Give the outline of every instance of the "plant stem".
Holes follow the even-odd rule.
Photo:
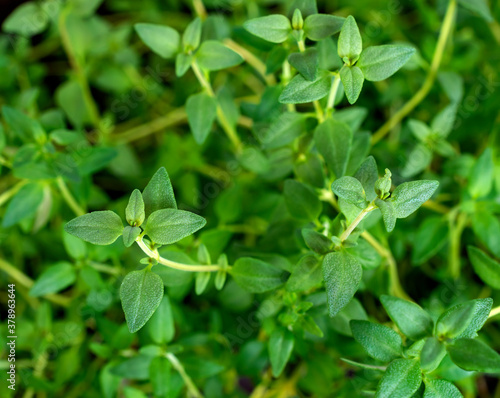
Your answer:
[[[318,100],[315,100],[312,102],[315,109],[316,114],[317,118],[320,123],[324,121],[325,120],[325,116],[324,115],[323,110]],[[297,42],[300,52],[305,52],[306,50],[304,40],[299,40]]]
[[[27,183],[27,180],[22,180],[12,187],[12,188],[0,195],[0,207],[19,191],[20,188]]]
[[[91,120],[94,127],[98,128],[100,124],[100,118],[97,106],[92,96],[88,82],[83,68],[73,51],[73,47],[66,26],[67,17],[70,13],[70,9],[67,5],[60,13],[58,23],[59,30],[61,37],[61,43],[67,55],[70,64],[75,73],[82,92],[83,98]]]
[[[184,382],[188,390],[189,396],[193,398],[203,398],[203,396],[195,385],[190,377],[186,372],[184,368],[178,359],[174,354],[170,353],[166,353],[165,355],[167,359],[171,362],[172,366],[178,371]]]
[[[361,211],[358,215],[352,222],[345,231],[341,234],[340,238],[341,242],[343,242],[347,239],[357,226],[363,219],[368,213],[376,208],[373,204],[374,203],[370,203],[366,208]]]
[[[231,39],[228,38],[223,41],[225,45],[241,55],[249,65],[251,65],[262,77],[268,85],[276,85],[276,80],[273,74],[266,74],[266,65],[257,57],[252,53]]]
[[[466,214],[455,209],[450,216],[450,229],[449,264],[449,272],[450,276],[454,279],[458,279],[460,275],[460,271],[461,266],[460,259],[460,251],[461,247],[460,242],[462,233],[467,224],[468,219]]]
[[[372,146],[378,142],[422,101],[426,97],[433,85],[439,69],[447,42],[450,35],[455,17],[456,9],[456,0],[450,0],[448,6],[440,32],[438,42],[435,49],[431,65],[429,69],[425,80],[422,86],[409,101],[372,135]]]
[[[291,68],[289,63],[286,59],[283,63],[282,70],[282,80],[283,86],[285,86],[290,82],[291,78]],[[296,109],[295,104],[289,104],[291,103],[287,104],[287,110],[290,112],[294,112]]]
[[[61,176],[57,176],[57,184],[62,195],[65,201],[77,216],[81,216],[85,214],[86,212],[77,202],[69,190],[66,184]]]
[[[487,319],[492,318],[500,314],[500,306],[493,308],[490,313],[488,317],[489,318]]]
[[[381,256],[386,259],[389,269],[390,280],[391,288],[390,286],[391,292],[394,296],[410,301],[413,301],[408,295],[403,288],[400,282],[398,273],[397,264],[393,256],[391,250],[383,246],[368,232],[364,231],[361,235],[377,252]]]
[[[6,272],[10,277],[23,286],[29,289],[34,285],[34,281],[16,267],[4,260],[0,258],[0,270]],[[43,296],[48,300],[60,305],[64,307],[68,307],[70,302],[68,298],[60,295],[54,294]]]
[[[146,244],[143,240],[142,236],[140,236],[135,240],[139,246],[147,256],[156,260],[161,264],[169,267],[175,269],[191,272],[214,272],[218,271],[222,269],[219,265],[191,265],[179,263],[166,259],[160,256],[157,250],[152,251]]]
[[[340,78],[338,74],[335,74],[329,94],[326,107],[326,111],[327,115],[331,113],[331,112],[334,108],[334,104],[336,96],[340,83]]]
[[[232,143],[235,148],[237,153],[241,152],[243,146],[241,141],[238,136],[236,131],[226,117],[223,110],[217,102],[217,108],[216,106],[218,120],[221,126]],[[205,77],[203,73],[196,62],[195,60],[191,65],[193,71],[199,82],[206,91],[208,95],[214,98],[216,97],[212,87],[208,80]]]

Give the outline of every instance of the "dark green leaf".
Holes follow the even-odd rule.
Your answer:
[[[500,289],[500,262],[497,261],[488,256],[485,252],[477,248],[472,246],[467,247],[469,258],[476,273],[483,281],[485,283],[495,289]]]
[[[74,283],[76,279],[75,267],[71,264],[67,262],[60,262],[53,265],[46,269],[35,282],[30,290],[29,295],[33,297],[38,297],[58,292],[66,288]]]
[[[428,373],[433,372],[439,365],[443,359],[446,354],[446,349],[444,345],[435,337],[427,338],[420,354],[421,367],[424,372]]]
[[[493,22],[494,20],[487,3],[486,0],[458,0],[458,3],[463,7],[475,13],[476,13],[488,22]]]
[[[360,166],[354,175],[354,177],[360,181],[362,185],[368,201],[372,201],[376,196],[374,189],[375,182],[378,180],[378,171],[376,162],[373,156],[369,156]]]
[[[322,206],[321,202],[313,189],[306,185],[297,181],[289,179],[285,181],[284,188],[285,203],[291,215],[296,218],[311,221],[316,220],[319,216],[321,214]]]
[[[399,45],[380,45],[366,48],[362,53],[357,64],[362,71],[365,78],[370,81],[377,81],[384,80],[391,76],[404,65],[415,52],[415,48],[409,46]]]
[[[462,338],[455,341],[446,347],[453,362],[462,369],[470,371],[476,371],[488,373],[500,373],[500,355],[486,344],[479,340],[467,338]]]
[[[491,190],[493,185],[494,169],[493,158],[491,148],[487,148],[477,160],[469,175],[468,193],[475,199],[486,196]]]
[[[325,39],[334,34],[340,31],[344,23],[345,19],[341,17],[325,14],[313,14],[305,18],[304,23],[304,32],[307,38],[311,40],[317,41]]]
[[[190,127],[196,142],[199,144],[203,144],[211,130],[214,121],[216,117],[217,109],[217,104],[216,99],[205,92],[194,94],[189,97],[186,102],[186,110],[188,121]]]
[[[382,214],[383,221],[386,228],[387,232],[392,232],[395,226],[396,222],[396,212],[393,203],[390,201],[386,201],[376,198],[375,201],[376,206],[379,208]]]
[[[427,218],[421,223],[417,231],[414,243],[414,246],[412,254],[412,262],[417,265],[423,264],[424,263],[431,258],[441,249],[448,239],[448,225],[446,221],[443,217],[436,216]]]
[[[331,76],[327,75],[319,75],[317,79],[313,81],[309,81],[299,74],[294,77],[284,89],[279,98],[279,102],[287,104],[294,104],[307,103],[322,99],[324,97],[329,93],[331,85]]]
[[[168,343],[173,339],[175,332],[174,321],[170,301],[168,296],[164,295],[159,306],[150,319],[147,324],[148,333],[152,340],[157,344],[164,344]]]
[[[436,332],[438,336],[442,336],[448,338],[473,338],[477,336],[476,332],[484,325],[490,313],[493,302],[491,298],[470,300],[452,307],[443,313],[439,318],[436,325]]]
[[[76,218],[68,222],[64,227],[67,232],[83,240],[96,245],[108,245],[114,242],[122,233],[124,228],[121,218],[115,213],[111,211],[96,211]]]
[[[345,251],[330,253],[325,256],[322,266],[325,283],[329,313],[332,318],[334,316],[349,303],[358,289],[362,274],[362,267],[356,258]]]
[[[486,209],[476,209],[472,216],[472,226],[474,233],[479,239],[489,250],[495,257],[500,258],[500,221],[496,216]]]
[[[402,356],[403,352],[402,341],[398,333],[386,326],[363,320],[352,320],[350,323],[352,334],[355,340],[362,345],[365,350],[370,356],[383,362],[387,362]]]
[[[297,265],[293,270],[286,284],[286,290],[293,292],[306,291],[320,284],[322,280],[321,262],[313,255],[308,254],[304,256],[299,260]]]
[[[398,327],[401,332],[408,337],[414,340],[419,340],[424,337],[431,335],[433,330],[433,321],[429,315],[419,306],[413,302],[390,296],[382,295],[380,299],[389,316]]]
[[[137,237],[141,234],[142,230],[138,227],[126,226],[123,231],[123,241],[125,246],[130,248],[135,241]]]
[[[333,242],[324,235],[312,229],[308,228],[304,228],[302,231],[302,236],[308,248],[319,254],[323,255],[327,253],[332,250]]]
[[[171,370],[172,366],[170,362],[167,358],[163,357],[156,357],[152,359],[149,369],[149,374],[155,397],[164,397],[168,396],[171,386]]]
[[[334,172],[336,179],[344,176],[349,158],[352,144],[352,133],[347,125],[329,118],[318,126],[315,131],[314,136],[315,143],[318,150],[324,158],[329,169]]]
[[[375,396],[377,398],[411,398],[421,385],[422,377],[418,360],[405,359],[396,359],[388,367],[378,386]]]
[[[294,345],[294,337],[291,332],[284,328],[277,328],[271,335],[268,344],[269,357],[271,362],[272,372],[274,377],[279,377],[283,371],[292,353]]]
[[[131,271],[124,279],[120,288],[120,296],[128,327],[132,334],[142,328],[151,317],[162,301],[164,290],[161,278],[156,274],[146,269],[139,271]]]
[[[438,380],[425,380],[425,390],[423,398],[463,398],[463,396],[457,388],[451,382],[444,380],[436,379]]]
[[[36,183],[28,183],[22,187],[14,196],[9,203],[4,214],[2,224],[5,229],[12,226],[24,219],[33,216],[43,201],[44,195],[44,188],[42,184]]]
[[[187,26],[183,34],[182,39],[183,46],[185,51],[187,52],[198,48],[200,41],[202,30],[202,25],[201,18],[197,17]]]
[[[27,115],[20,111],[14,108],[4,105],[2,108],[2,114],[5,121],[9,127],[12,132],[18,137],[24,141],[39,140],[45,136],[45,133],[40,124],[34,120],[30,119]]]
[[[275,289],[280,286],[286,281],[284,272],[280,269],[270,264],[260,260],[248,257],[242,257],[237,260],[229,272],[240,286],[253,293],[263,293]]]
[[[151,238],[153,242],[163,244],[172,244],[194,233],[200,229],[206,224],[206,220],[202,217],[190,212],[176,209],[162,209],[154,212],[149,216],[145,228],[146,234]]]
[[[294,53],[290,54],[288,58],[288,62],[306,79],[310,81],[314,81],[317,77],[318,67],[319,62],[318,59],[318,54],[316,48],[312,47],[303,52]]]
[[[344,199],[349,203],[353,204],[362,209],[366,208],[366,198],[364,190],[362,185],[360,181],[353,177],[348,176],[344,176],[336,180],[332,184],[332,191],[340,198]]]

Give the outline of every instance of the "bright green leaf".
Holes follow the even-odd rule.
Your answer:
[[[462,369],[470,371],[476,371],[488,373],[500,373],[500,355],[486,344],[480,340],[467,338],[462,338],[455,341],[446,347],[453,362]]]
[[[9,203],[3,217],[2,226],[5,228],[11,227],[26,218],[33,216],[36,212],[38,207],[42,204],[44,196],[44,189],[43,185],[36,183],[29,183],[21,187],[21,188],[13,197]]]
[[[379,208],[382,214],[383,221],[386,228],[387,232],[392,232],[395,226],[396,222],[396,212],[393,203],[390,201],[386,201],[376,198],[375,201],[376,206]]]
[[[344,23],[345,19],[337,16],[325,14],[313,14],[306,17],[304,21],[304,25],[303,29],[306,37],[311,40],[315,41],[319,41],[325,39],[334,34],[340,31]]]
[[[314,81],[317,76],[319,62],[318,59],[318,54],[316,48],[312,47],[303,52],[294,53],[290,54],[288,58],[288,62],[306,79],[310,81]]]
[[[353,204],[362,209],[366,208],[366,198],[364,190],[362,185],[360,181],[353,177],[348,176],[344,176],[336,180],[332,184],[332,190],[338,197],[343,199],[352,204]]]
[[[182,239],[187,236],[191,235],[200,229],[206,224],[206,220],[202,217],[190,212],[176,209],[162,209],[154,212],[149,216],[145,228],[146,234],[151,238],[153,242],[161,244],[172,244]]]
[[[123,235],[122,233],[124,245],[127,247],[131,247],[132,245],[135,241],[137,237],[141,234],[142,230],[138,227],[126,226],[123,231]]]
[[[179,51],[180,35],[176,30],[168,26],[145,23],[139,23],[134,25],[136,31],[143,42],[154,52],[163,58],[171,58]]]
[[[463,396],[458,389],[450,382],[446,380],[437,379],[435,380],[425,380],[425,390],[423,398],[463,398]]]
[[[245,22],[243,25],[245,29],[254,35],[272,43],[281,43],[285,41],[292,29],[290,20],[284,16],[276,14],[252,19]]]
[[[422,377],[418,360],[405,359],[396,359],[388,367],[378,386],[375,396],[375,398],[411,398],[421,385]]]
[[[143,191],[142,194],[145,206],[145,213],[147,218],[153,212],[161,209],[172,208],[176,210],[177,206],[173,190],[168,173],[164,167],[161,167],[151,179]]]
[[[237,53],[218,41],[209,40],[203,42],[196,54],[196,58],[198,63],[201,68],[210,71],[214,71],[229,68],[238,65],[243,62],[243,58]]]
[[[346,96],[350,104],[354,104],[357,100],[361,92],[363,86],[364,78],[363,72],[361,70],[358,66],[344,66],[340,71],[340,78],[342,82]]]
[[[307,103],[322,99],[323,98],[328,95],[331,85],[331,76],[327,75],[319,75],[316,80],[312,81],[305,79],[302,75],[297,74],[284,89],[279,98],[279,102],[287,104],[294,104]]]
[[[406,182],[397,186],[397,187],[392,194],[390,200],[393,203],[397,218],[406,218],[414,212],[425,202],[432,196],[439,186],[439,181],[422,180],[417,181]]]
[[[420,358],[422,370],[428,373],[433,372],[439,365],[443,359],[446,354],[446,349],[444,345],[435,337],[427,338],[420,354]]]
[[[58,292],[66,288],[74,283],[76,279],[76,274],[75,267],[71,264],[67,262],[60,262],[53,265],[46,269],[38,278],[30,289],[29,295],[33,297],[38,297]]]
[[[352,334],[355,340],[362,345],[366,352],[373,358],[385,362],[387,362],[402,356],[403,352],[402,341],[400,336],[398,333],[386,326],[363,320],[352,320],[350,323]]]
[[[96,245],[108,245],[114,242],[122,233],[124,228],[121,218],[115,213],[111,211],[96,211],[76,218],[68,222],[65,226],[65,231],[83,240]]]
[[[128,204],[125,211],[126,217],[127,222],[132,226],[137,227],[135,226],[140,226],[143,222],[145,218],[145,206],[143,198],[141,192],[137,189],[135,189],[130,196]]]
[[[189,97],[186,102],[186,110],[188,121],[190,127],[196,142],[199,144],[203,144],[211,130],[214,121],[216,117],[217,109],[217,104],[216,99],[205,92],[194,94]]]
[[[340,33],[338,43],[338,54],[344,61],[348,65],[353,65],[359,58],[362,51],[362,41],[360,33],[354,17],[348,16],[345,20]]]
[[[391,76],[403,66],[416,51],[413,47],[401,45],[382,45],[365,48],[362,53],[356,65],[361,69],[366,80],[373,81],[379,81],[384,80]]]
[[[275,289],[284,284],[285,280],[283,271],[280,269],[270,264],[260,260],[248,257],[242,257],[237,260],[229,272],[240,286],[252,293],[263,293]]]
[[[290,331],[284,328],[277,328],[271,335],[268,344],[269,357],[271,362],[272,372],[274,377],[279,377],[283,371],[292,353],[294,345],[294,336]]]
[[[475,272],[481,278],[483,282],[495,289],[500,289],[500,262],[497,261],[488,256],[485,252],[477,248],[472,246],[467,247],[469,257]]]
[[[325,160],[328,167],[335,175],[337,179],[344,176],[349,158],[352,144],[352,133],[347,125],[329,118],[318,126],[314,133],[314,140],[318,150]]]

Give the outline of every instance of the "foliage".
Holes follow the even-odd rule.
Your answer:
[[[279,1],[275,2],[70,0],[24,2],[5,17],[0,38],[1,104],[0,141],[0,277],[4,286],[15,282],[15,333],[4,316],[1,335],[4,370],[10,367],[8,336],[16,335],[15,392],[8,378],[1,379],[2,396],[79,397],[363,397],[497,397],[499,389],[500,343],[495,325],[500,309],[500,182],[498,106],[498,6],[483,0],[452,0],[391,5],[386,2]],[[7,293],[1,299],[11,309]]]

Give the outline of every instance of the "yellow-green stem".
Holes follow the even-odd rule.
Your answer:
[[[368,213],[376,208],[373,204],[374,203],[370,203],[366,208],[362,210],[359,214],[341,235],[340,238],[341,242],[344,242],[350,235],[358,225],[364,218]]]
[[[165,356],[171,363],[174,368],[178,371],[186,386],[188,390],[190,398],[203,398],[203,396],[195,385],[190,377],[186,372],[184,368],[180,362],[174,354],[170,353],[166,353]]]
[[[460,275],[461,268],[460,257],[460,251],[461,247],[460,242],[462,233],[467,224],[468,218],[466,214],[462,212],[456,211],[450,215],[450,229],[449,234],[450,234],[449,257],[449,272],[450,276],[454,279],[458,279]]]
[[[66,184],[61,176],[60,176],[58,177],[57,178],[57,184],[63,198],[68,205],[77,216],[81,216],[85,214],[86,212],[77,202],[69,190]]]
[[[372,135],[372,145],[378,142],[422,101],[426,97],[433,85],[437,75],[442,59],[445,48],[452,29],[456,11],[456,0],[450,0],[443,22],[431,65],[429,69],[425,80],[422,86],[409,101]]]
[[[214,272],[218,271],[222,269],[219,265],[189,265],[175,262],[164,258],[160,256],[157,250],[151,250],[146,244],[143,240],[142,236],[139,236],[136,240],[138,245],[148,257],[155,259],[159,263],[166,266],[179,270],[191,272]]]
[[[12,188],[0,195],[0,207],[19,191],[20,188],[28,182],[27,180],[22,180],[13,186]]]

